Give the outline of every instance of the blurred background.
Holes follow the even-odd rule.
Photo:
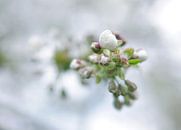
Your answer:
[[[181,67],[181,45],[180,41],[181,33],[181,0],[78,0],[0,0],[0,130],[93,130],[162,130],[180,130],[181,126]],[[128,42],[127,47],[144,48],[148,51],[149,59],[141,65],[140,69],[127,71],[127,78],[133,80],[138,86],[139,99],[130,107],[124,107],[121,111],[117,111],[112,104],[112,95],[108,93],[106,84],[96,85],[94,80],[85,81],[81,81],[79,77],[75,72],[68,69],[67,67],[71,59],[83,55],[89,52],[88,48],[90,40],[97,40],[100,33],[106,29],[109,29],[122,35]]]

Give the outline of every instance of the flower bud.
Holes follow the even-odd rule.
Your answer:
[[[129,95],[125,95],[124,98],[124,103],[127,107],[128,106],[132,105],[132,103],[130,99]]]
[[[104,55],[101,55],[100,62],[100,64],[105,65],[106,65],[110,62],[110,58]]]
[[[89,61],[91,61],[93,63],[99,63],[100,61],[100,57],[101,59],[100,55],[94,54],[89,56]]]
[[[109,83],[108,88],[109,92],[114,94],[117,93],[118,89],[114,81],[112,79]]]
[[[123,107],[123,103],[117,98],[115,98],[113,104],[114,102],[114,107],[119,110]]]
[[[129,92],[128,94],[130,98],[130,99],[135,100],[138,98],[136,93]]]
[[[80,76],[83,78],[90,78],[93,72],[93,69],[90,67],[84,67],[85,68],[81,68],[79,71]]]
[[[101,51],[101,47],[99,43],[98,42],[94,42],[91,44],[91,48],[93,52],[98,53]]]
[[[120,95],[125,96],[127,94],[127,90],[125,86],[124,88],[120,83],[118,87],[118,88]]]
[[[126,65],[130,64],[128,62],[128,58],[126,56],[122,55],[120,55],[120,60],[121,64]]]
[[[128,90],[131,92],[132,92],[136,91],[137,87],[136,84],[128,80],[125,80],[125,84],[128,86]]]
[[[100,34],[99,39],[100,46],[103,48],[111,50],[115,50],[117,47],[118,46],[116,37],[115,36],[110,30],[106,30]]]
[[[118,46],[123,46],[127,43],[126,42],[119,34],[115,33],[113,33],[118,41]]]
[[[135,51],[133,56],[135,57],[133,58],[138,58],[142,61],[144,61],[148,58],[148,54],[147,53],[144,49],[139,49]]]
[[[77,70],[85,66],[86,63],[83,61],[78,59],[74,59],[74,61],[73,59],[70,65],[70,68]]]

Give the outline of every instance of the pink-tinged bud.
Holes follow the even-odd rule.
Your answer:
[[[80,69],[79,72],[80,76],[83,78],[90,78],[93,72],[93,69],[90,67],[84,67]]]
[[[91,50],[92,48],[93,52],[98,53],[101,51],[101,47],[99,43],[97,42],[93,42],[91,45]]]
[[[113,33],[118,41],[118,45],[120,46],[124,46],[126,43],[125,39],[120,36],[119,34],[115,33]]]
[[[103,48],[108,49],[113,51],[114,50],[118,47],[117,41],[118,43],[118,41],[113,33],[109,30],[106,30],[100,34],[99,39],[100,46]]]
[[[83,61],[78,59],[74,59],[74,61],[73,59],[70,65],[70,69],[71,68],[76,70],[81,68],[85,66],[86,63]]]
[[[145,61],[148,57],[148,56],[147,52],[143,49],[139,49],[135,51],[133,56],[134,58],[138,58],[142,61]]]
[[[100,62],[100,64],[106,65],[107,64],[110,62],[110,58],[104,55],[101,55]]]
[[[128,58],[126,56],[122,55],[120,55],[120,60],[121,64],[126,65],[130,64],[128,62]]]
[[[99,63],[100,61],[100,57],[101,59],[100,55],[96,54],[91,55],[89,57],[89,61],[93,63]]]

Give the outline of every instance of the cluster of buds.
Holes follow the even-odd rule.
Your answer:
[[[114,100],[114,104],[115,108],[120,109],[124,106],[122,105],[127,105],[127,106],[131,105],[132,102],[137,99],[137,95],[136,92],[137,88],[136,84],[129,80],[124,80],[123,84],[120,83],[119,80],[117,82],[116,79],[111,79],[109,82],[108,88],[109,92],[113,94]],[[119,97],[122,96],[123,98],[121,101]]]
[[[81,77],[84,78],[90,78],[92,76],[93,72],[93,68],[89,66],[86,65],[88,64],[84,61],[79,59],[75,59],[71,62],[70,67],[71,68],[78,71]]]
[[[124,48],[125,47],[122,47],[126,45],[126,41],[118,34],[114,33],[109,30],[106,30],[100,34],[98,42],[94,42],[91,44],[91,48],[93,52],[93,54],[89,55],[87,59],[87,61],[85,61],[78,59],[74,59],[71,64],[70,67],[73,69],[77,70],[80,74],[81,76],[85,78],[96,77],[96,83],[100,83],[103,80],[107,82],[108,82],[108,88],[109,92],[113,95],[114,99],[114,104],[115,108],[120,109],[125,105],[129,105],[133,102],[132,101],[136,99],[136,91],[137,87],[136,84],[131,81],[126,79],[125,76],[126,70],[131,67],[137,65],[141,63],[147,59],[147,53],[144,49]],[[120,96],[122,97],[124,98],[120,98]]]

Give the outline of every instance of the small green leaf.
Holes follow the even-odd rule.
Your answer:
[[[124,50],[124,54],[125,54],[129,57],[127,58],[131,58],[132,57],[134,53],[134,49],[132,48],[128,48]]]
[[[139,64],[137,63],[141,63],[141,60],[139,59],[130,59],[132,60],[128,60],[129,64],[134,65]]]

